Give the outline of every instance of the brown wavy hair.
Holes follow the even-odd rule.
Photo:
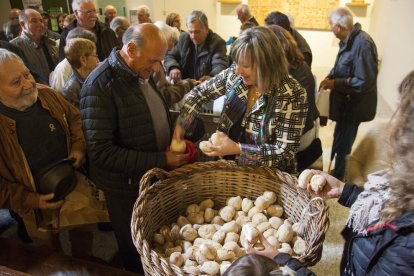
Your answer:
[[[178,16],[179,18],[179,14],[175,13],[171,13],[166,16],[166,19],[165,23],[170,26],[172,27],[174,22],[175,21]]]
[[[397,218],[406,212],[414,209],[414,187],[413,183],[414,175],[414,89],[414,71],[411,71],[403,80],[399,87],[399,96],[400,100],[399,105],[392,119],[391,124],[390,138],[391,152],[390,188],[392,197],[386,202],[380,216],[380,223],[389,222]]]
[[[282,47],[285,51],[286,57],[289,63],[289,66],[295,69],[299,67],[304,61],[305,60],[303,54],[299,49],[297,45],[297,43],[289,31],[288,31],[282,27],[277,25],[269,25],[268,28],[273,31],[278,38],[281,43]]]

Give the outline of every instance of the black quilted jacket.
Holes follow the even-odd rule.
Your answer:
[[[166,156],[164,152],[158,152],[156,138],[149,108],[143,94],[138,86],[139,80],[138,75],[129,69],[117,56],[115,48],[108,58],[89,75],[82,88],[80,98],[80,107],[87,147],[89,170],[90,177],[101,189],[111,192],[134,196],[138,194],[138,184],[142,176],[146,171],[155,167],[166,168]],[[172,128],[170,117],[165,126]],[[150,79],[151,84],[157,92],[154,82]]]
[[[348,262],[345,270],[341,275],[353,275],[357,276],[368,275],[379,275],[383,276],[390,275],[396,275],[400,276],[407,275],[414,275],[414,210],[410,210],[395,220],[382,226],[368,228],[368,232],[367,236],[359,235],[354,235],[350,240],[350,245],[347,256]],[[347,184],[339,201],[342,204],[349,207],[354,203],[358,195],[362,190],[356,186]]]

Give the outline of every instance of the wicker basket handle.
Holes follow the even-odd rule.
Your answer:
[[[143,194],[144,190],[146,195],[147,191],[152,183],[155,183],[151,180],[155,177],[158,180],[163,180],[169,177],[170,177],[170,173],[162,169],[158,168],[154,168],[146,172],[143,177],[142,177],[139,185],[140,187],[140,194]]]

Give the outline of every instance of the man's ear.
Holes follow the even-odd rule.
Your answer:
[[[127,45],[127,51],[128,55],[130,58],[134,58],[138,56],[140,56],[140,51],[136,45],[134,43],[130,42]]]
[[[86,64],[86,62],[87,56],[83,55],[81,57],[80,55],[80,60],[81,66],[87,65]]]
[[[24,28],[25,30],[25,23],[22,19],[22,21],[19,20],[19,24],[23,30]]]

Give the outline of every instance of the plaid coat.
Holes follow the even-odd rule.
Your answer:
[[[295,154],[299,145],[307,113],[307,101],[306,92],[295,79],[287,75],[282,81],[279,87],[275,87],[271,90],[266,92],[258,99],[249,113],[245,117],[248,88],[243,82],[241,77],[235,73],[236,65],[231,66],[214,77],[191,90],[180,113],[180,119],[185,129],[189,129],[191,123],[200,111],[202,105],[225,95],[226,97],[225,103],[218,126],[218,130],[229,133],[231,127],[237,122],[241,120],[241,125],[245,132],[245,138],[241,145],[241,153],[238,159],[239,165],[248,166],[263,166],[274,167],[292,173],[296,172]]]

